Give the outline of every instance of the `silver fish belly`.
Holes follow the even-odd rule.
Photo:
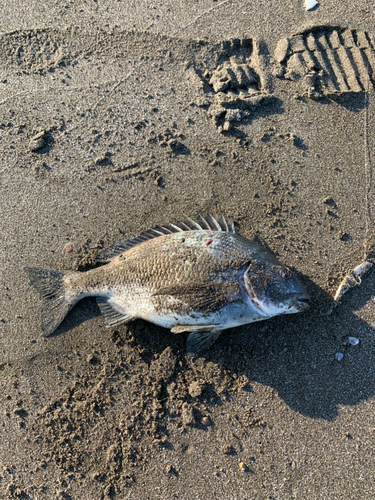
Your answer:
[[[223,216],[216,220],[210,215],[197,221],[188,220],[176,225],[159,226],[115,247],[109,252],[104,252],[101,260],[108,263],[100,267],[83,273],[32,268],[25,268],[31,283],[43,297],[42,314],[42,331],[45,336],[52,334],[72,307],[83,297],[95,296],[106,324],[111,327],[140,318],[169,329],[176,333],[189,332],[187,349],[190,356],[209,346],[218,338],[222,330],[266,319],[276,315],[299,312],[307,308],[309,297],[290,269],[278,262],[276,258],[262,246],[235,233],[233,224],[228,224]]]

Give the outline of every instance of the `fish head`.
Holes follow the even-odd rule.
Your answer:
[[[281,264],[270,254],[268,258],[263,258],[259,261],[255,259],[249,265],[244,275],[244,280],[245,290],[252,303],[259,311],[264,316],[270,317],[282,314],[291,314],[301,312],[309,307],[309,297],[304,288],[291,269]]]

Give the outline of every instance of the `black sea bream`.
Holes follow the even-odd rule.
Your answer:
[[[262,246],[236,234],[233,224],[228,224],[223,216],[216,220],[211,215],[194,221],[190,220],[174,225],[158,226],[132,240],[120,245],[107,255],[108,264],[85,272],[46,270],[39,268],[25,268],[31,283],[43,297],[42,312],[42,331],[45,336],[52,334],[73,306],[81,299],[88,296],[95,296],[107,326],[112,327],[140,318],[169,329],[176,333],[190,332],[187,342],[188,353],[192,355],[209,346],[218,338],[222,330],[266,319],[281,314],[297,313],[307,308],[309,297],[290,269],[282,264]]]

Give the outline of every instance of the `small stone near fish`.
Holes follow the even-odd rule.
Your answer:
[[[305,0],[305,6],[307,11],[309,11],[315,8],[315,7],[320,4],[315,0]]]
[[[211,417],[205,416],[203,417],[202,417],[201,421],[201,425],[208,427],[209,426],[213,423],[212,422],[210,418]]]
[[[339,362],[340,361],[342,360],[344,356],[343,353],[339,352],[335,354],[335,360]]]
[[[68,254],[72,253],[74,249],[72,244],[70,243],[69,243],[65,245],[64,250],[66,254]]]
[[[238,464],[241,471],[242,472],[250,472],[250,469],[243,463],[245,462],[239,462],[239,464]]]
[[[355,337],[350,337],[349,336],[348,341],[352,346],[355,346],[359,344],[359,339]]]
[[[29,143],[29,149],[33,152],[35,152],[43,148],[46,144],[46,133],[45,131],[41,131],[33,137],[31,139]]]

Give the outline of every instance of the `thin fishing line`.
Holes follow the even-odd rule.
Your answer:
[[[371,157],[370,152],[368,131],[369,121],[369,107],[370,103],[369,99],[370,83],[370,74],[369,69],[367,63],[367,88],[364,89],[365,100],[364,113],[364,162],[365,184],[366,187],[365,192],[365,204],[364,208],[365,224],[365,237],[364,260],[368,259],[367,258],[368,247],[368,240],[370,228],[371,211],[370,208],[370,195],[372,183],[371,166]]]

